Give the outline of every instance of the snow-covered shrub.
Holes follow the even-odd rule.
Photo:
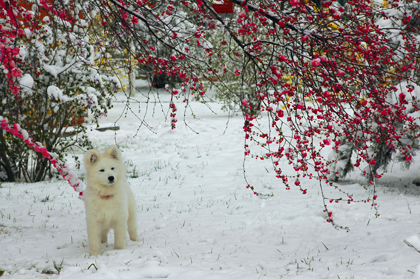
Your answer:
[[[81,124],[85,121],[94,121],[106,112],[110,104],[109,99],[119,84],[117,79],[103,74],[99,68],[94,63],[104,55],[101,44],[95,44],[90,37],[88,31],[89,27],[86,20],[76,16],[71,24],[51,12],[48,16],[36,19],[40,15],[33,11],[32,26],[24,28],[24,35],[14,38],[16,57],[15,63],[20,72],[15,75],[15,86],[19,86],[20,90],[19,94],[14,94],[9,84],[9,79],[4,74],[8,72],[3,65],[0,77],[0,115],[14,123],[18,123],[28,132],[35,142],[39,142],[51,152],[63,156],[73,146],[87,147],[90,143],[85,135],[86,127]],[[30,182],[42,180],[51,175],[49,162],[39,153],[30,151],[24,142],[0,129],[0,179],[8,181],[23,180]],[[76,2],[73,9],[74,14],[79,14]]]

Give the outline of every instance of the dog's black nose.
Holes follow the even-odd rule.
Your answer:
[[[114,177],[113,176],[109,176],[108,178],[109,182],[113,182],[114,181]]]

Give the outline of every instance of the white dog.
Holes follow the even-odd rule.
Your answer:
[[[131,240],[138,242],[136,218],[136,203],[132,192],[125,178],[126,169],[122,161],[122,155],[119,149],[115,146],[111,146],[106,149],[104,153],[100,153],[96,150],[89,150],[85,157],[85,161],[87,184],[86,189],[83,194],[85,202],[87,227],[90,250],[91,255],[96,256],[101,253],[101,243],[107,243],[107,236],[110,229],[114,230],[115,236],[114,249],[124,249],[126,244],[126,235],[127,229]]]

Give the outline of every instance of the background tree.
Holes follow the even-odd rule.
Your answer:
[[[237,12],[232,22],[227,22],[214,12],[211,1],[181,1],[182,5],[175,7],[171,1],[139,1],[130,3],[114,0],[106,9],[108,16],[125,15],[138,19],[149,28],[149,33],[171,48],[177,55],[173,59],[157,57],[154,52],[154,47],[149,45],[128,28],[123,29],[137,39],[136,54],[143,62],[155,65],[155,71],[162,70],[170,75],[184,70],[187,74],[182,85],[186,94],[187,83],[191,85],[192,93],[201,91],[201,83],[209,76],[230,72],[238,76],[252,93],[252,97],[240,100],[244,111],[245,153],[254,158],[271,160],[276,174],[288,189],[295,184],[303,193],[307,193],[300,181],[305,177],[319,179],[321,189],[326,185],[333,186],[332,181],[340,174],[338,161],[345,157],[335,156],[331,161],[326,157],[324,149],[331,145],[336,152],[340,152],[341,143],[348,143],[355,163],[346,160],[345,168],[364,166],[370,184],[375,185],[375,180],[382,176],[377,170],[388,163],[390,154],[395,154],[406,162],[410,162],[417,146],[418,128],[417,86],[414,73],[418,70],[418,37],[412,19],[418,18],[416,5],[408,1],[403,3],[390,1],[383,5],[367,1],[349,1],[343,6],[334,1],[322,1],[318,4],[311,2],[295,0],[287,1],[247,1],[233,0]],[[201,26],[194,31],[177,29],[179,22],[170,20],[172,15],[199,14],[202,20],[216,26],[218,38],[213,41]],[[218,85],[222,92],[232,92],[236,99],[247,96],[223,79]],[[326,207],[330,200],[353,202],[351,195],[342,192],[337,198],[324,198],[325,209],[330,217],[326,221],[333,222],[333,217]],[[296,174],[283,174],[281,167],[284,161],[295,166]],[[206,52],[207,57],[191,54],[192,49]],[[168,13],[157,13],[157,7],[166,6]],[[376,193],[373,189],[373,195],[367,199],[375,205]],[[251,153],[250,147],[263,149]],[[263,116],[268,125],[258,122]],[[128,26],[123,20],[121,27]]]
[[[184,1],[133,1],[111,0],[107,2],[91,0],[87,4],[96,12],[85,11],[87,20],[99,14],[104,30],[113,34],[120,48],[131,49],[140,64],[153,68],[154,74],[164,74],[181,81],[179,85],[166,87],[177,98],[182,98],[187,106],[191,96],[204,100],[206,84],[211,76],[219,79],[217,86],[226,99],[239,104],[244,116],[245,154],[259,160],[271,160],[275,174],[288,190],[295,185],[304,195],[307,191],[301,182],[303,178],[318,179],[322,194],[325,186],[339,188],[332,182],[353,167],[361,167],[373,189],[366,200],[376,206],[376,179],[380,178],[379,167],[385,166],[392,156],[398,157],[409,164],[418,145],[418,91],[417,83],[419,40],[416,23],[418,19],[418,4],[411,1],[389,1],[382,3],[357,0],[347,1],[344,6],[335,1],[314,2],[301,0],[277,1],[255,0],[231,0],[235,5],[235,15],[228,22],[214,11],[210,0]],[[324,197],[324,208],[328,214],[327,221],[337,226],[326,204],[335,201],[354,202],[352,195],[340,190],[336,197]],[[283,174],[281,165],[286,163],[293,164],[295,174]],[[177,109],[172,101],[169,105],[174,128]],[[337,153],[328,158],[330,147]],[[247,186],[259,195],[253,185]],[[209,30],[209,26],[216,27],[216,31]],[[165,53],[157,52],[164,47]]]

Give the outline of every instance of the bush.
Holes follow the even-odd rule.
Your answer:
[[[90,45],[90,38],[86,35],[87,23],[82,19],[78,19],[70,29],[67,23],[52,16],[42,18],[37,25],[25,29],[26,36],[16,38],[14,51],[18,52],[16,64],[23,74],[19,73],[16,81],[20,87],[20,92],[18,96],[13,93],[7,77],[3,72],[0,76],[0,114],[11,122],[18,123],[28,132],[35,142],[39,142],[50,151],[62,156],[73,146],[90,146],[90,142],[84,133],[87,128],[81,124],[85,121],[94,121],[108,110],[110,104],[109,99],[119,86],[118,80],[104,75],[94,65],[95,61],[101,57],[101,45]],[[50,163],[40,154],[29,150],[24,142],[0,129],[0,181],[10,181],[23,180],[29,182],[36,182],[52,176]],[[70,136],[64,136],[64,132],[72,126],[73,131]],[[90,117],[86,119],[89,111]]]

